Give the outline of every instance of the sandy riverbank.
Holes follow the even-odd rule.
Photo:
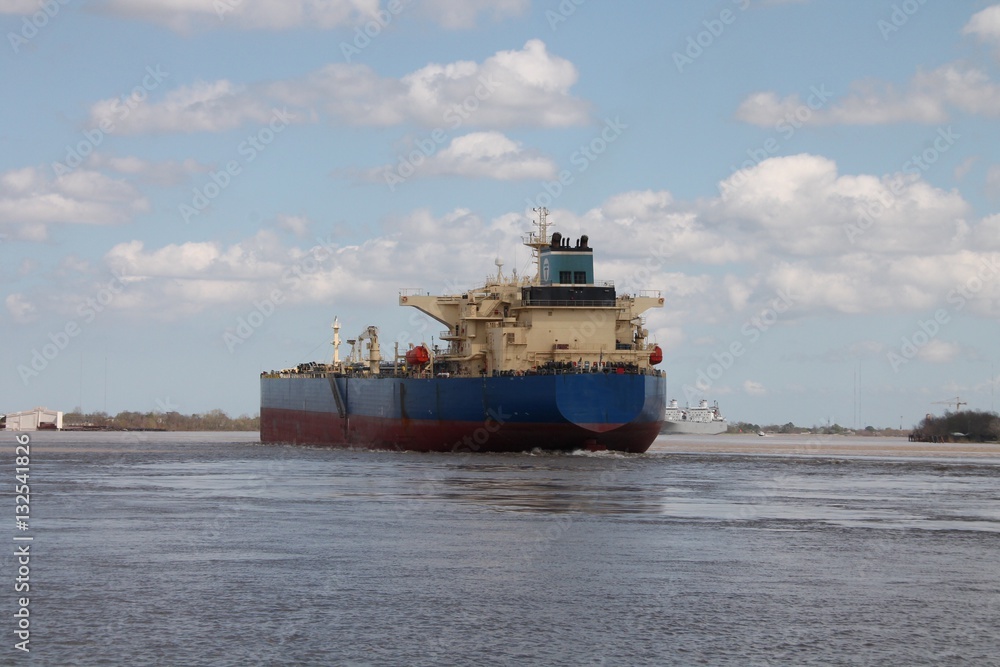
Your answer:
[[[649,452],[788,455],[904,457],[935,458],[996,458],[1000,463],[1000,443],[932,443],[910,442],[905,438],[889,437],[772,435],[763,436],[747,435],[690,436],[680,435],[659,436]]]

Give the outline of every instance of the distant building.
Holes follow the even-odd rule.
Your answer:
[[[37,407],[32,410],[12,413],[0,417],[0,428],[10,431],[62,430],[63,426],[63,412],[50,410],[43,407]]]

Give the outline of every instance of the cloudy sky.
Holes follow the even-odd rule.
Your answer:
[[[620,291],[660,290],[668,303],[647,320],[664,353],[670,394],[680,400],[717,399],[730,420],[908,427],[955,396],[977,409],[992,409],[1000,362],[1000,5],[980,0],[738,0],[657,2],[568,0],[0,0],[2,104],[0,130],[0,412],[29,408],[257,412],[259,371],[330,356],[330,322],[338,315],[346,338],[375,323],[385,340],[430,340],[442,327],[396,305],[399,287],[451,294],[484,279],[500,256],[506,270],[528,271],[528,252],[518,245],[534,206],[546,205],[559,232],[593,239],[599,279],[614,280]]]

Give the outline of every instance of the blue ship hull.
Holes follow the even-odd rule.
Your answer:
[[[267,443],[285,442],[321,445],[425,451],[523,451],[537,448],[557,450],[602,449],[644,453],[659,433],[665,410],[665,376],[655,373],[587,373],[459,378],[335,377],[265,376],[261,378],[261,441]]]

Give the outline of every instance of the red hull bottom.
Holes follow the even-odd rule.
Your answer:
[[[644,453],[659,434],[660,423],[656,422],[630,423],[608,429],[607,425],[501,423],[492,419],[481,422],[448,422],[390,419],[362,416],[350,416],[346,419],[326,413],[270,408],[263,408],[261,412],[261,442],[266,443],[283,443],[431,452],[520,452],[535,449],[566,451],[583,449]]]

